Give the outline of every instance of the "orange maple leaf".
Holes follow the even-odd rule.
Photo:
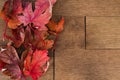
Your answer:
[[[9,1],[6,1],[3,7],[3,8],[0,13],[0,17],[7,22],[8,27],[12,29],[16,29],[21,23],[18,19],[17,16],[22,10],[22,6],[20,0],[13,0],[13,3],[12,10],[10,10],[11,5],[10,7],[11,0],[7,0]]]
[[[50,23],[47,24],[49,31],[49,32],[53,34],[58,33],[62,31],[64,26],[63,27],[64,23],[64,18],[63,18],[57,23],[52,20],[48,22]]]

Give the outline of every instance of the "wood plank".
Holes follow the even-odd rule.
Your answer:
[[[66,20],[65,25],[65,29],[60,36],[58,43],[57,42],[56,58],[55,62],[56,66],[55,70],[56,76],[55,80],[119,80],[120,78],[119,74],[120,72],[120,50],[85,50],[84,47],[84,37],[85,39],[84,32],[84,18],[76,17],[72,17],[66,16],[65,18]],[[73,23],[74,21],[74,24],[81,26],[81,27],[78,28],[74,27]],[[69,43],[68,46],[64,47],[63,45],[67,44],[68,43]],[[78,38],[76,35],[76,33],[79,36]],[[67,42],[66,40],[67,38]],[[79,43],[79,47],[78,45]],[[80,22],[77,22],[78,21]],[[68,35],[69,34],[71,35]]]
[[[54,8],[53,13],[57,15],[72,16],[120,16],[120,9],[119,11],[120,6],[119,3],[120,5],[120,0],[57,0],[57,4],[55,4]]]
[[[56,58],[55,61],[55,68],[56,66],[55,71],[56,69],[55,74],[56,72],[55,77],[56,77],[55,80],[83,80],[84,76],[80,75],[81,72],[79,70],[82,68],[78,65],[83,65],[78,63],[81,63],[79,62],[81,57],[82,57],[83,50],[81,50],[85,48],[84,42],[85,40],[84,25],[84,17],[77,17],[73,16],[69,17],[70,16],[65,16],[65,26],[64,31],[60,34],[59,39],[57,43],[55,57]],[[75,48],[75,52],[74,50]]]
[[[80,18],[72,17],[65,17],[65,18],[67,22],[65,24],[65,30],[63,32],[60,36],[57,47],[56,56],[56,76],[55,80],[89,80],[119,80],[120,78],[119,74],[120,68],[119,64],[120,62],[120,50],[84,50],[83,43],[84,45],[84,26],[83,22],[84,20]],[[78,28],[80,29],[75,28],[77,29],[74,29],[74,26],[72,22],[74,22],[74,24],[77,18],[79,22],[79,24],[77,21],[76,24],[80,26],[82,26]],[[61,45],[65,45],[67,43],[65,42],[70,43],[69,45],[69,46],[64,47]],[[75,44],[70,42],[75,42],[77,44],[81,45],[81,47],[76,45],[75,46],[73,45]],[[68,35],[71,31],[72,33],[69,37]],[[77,34],[79,35],[79,39],[76,35]],[[68,40],[70,41],[66,41],[66,37]],[[77,31],[78,31],[80,32],[78,34]],[[80,24],[81,21],[82,24]],[[73,47],[71,47],[72,45]]]
[[[87,34],[86,39],[87,39],[86,42],[86,48],[89,49],[120,49],[120,17],[87,17],[86,20],[86,36]]]
[[[120,80],[120,50],[84,50],[74,47],[76,48],[72,49],[58,50],[60,51],[56,53],[56,79],[54,80]]]
[[[78,16],[80,17],[72,16],[64,16],[65,20],[64,29],[62,33],[60,33],[57,45],[56,44],[57,49],[63,49],[61,50],[66,49],[70,48],[68,49],[75,49],[73,48],[78,47],[84,49],[85,47],[85,39],[84,24],[84,17]],[[58,17],[60,16],[56,16],[56,18]]]

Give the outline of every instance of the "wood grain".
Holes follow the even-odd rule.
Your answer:
[[[120,17],[87,17],[86,20],[86,36],[87,34],[86,39],[87,39],[86,42],[86,48],[89,49],[120,49]]]
[[[65,29],[60,36],[57,44],[56,51],[56,58],[55,63],[56,61],[56,66],[55,70],[56,70],[55,80],[119,80],[120,78],[120,50],[88,50],[84,49],[85,45],[83,45],[84,43],[84,37],[85,39],[84,32],[84,17],[72,17],[66,16],[65,18],[66,20],[65,25]],[[69,43],[68,46],[64,47],[66,43]],[[74,25],[79,25],[79,27],[77,29],[76,26]],[[76,35],[76,34],[79,36],[78,38]],[[101,21],[102,22],[103,18]],[[65,40],[67,39],[68,41]],[[76,29],[74,29],[75,27]]]
[[[62,33],[60,33],[59,38],[57,42],[58,42],[56,46],[56,49],[62,49],[60,50],[70,49],[74,49],[76,47],[83,48],[84,50],[85,46],[85,39],[84,24],[84,17],[77,17],[73,16],[69,17],[71,16],[67,17],[69,16],[64,16],[65,20],[65,22],[64,27],[65,27]],[[58,17],[60,16],[56,16],[56,18]]]
[[[120,12],[119,8],[120,10],[120,6],[119,3],[120,5],[120,0],[57,0],[57,4],[55,4],[54,8],[53,13],[57,15],[72,16],[120,16]]]
[[[79,48],[74,47],[76,48],[72,49],[59,50],[56,55],[56,79],[54,80],[119,80],[120,78],[120,50],[82,50]]]
[[[83,60],[81,60],[82,54],[83,56],[83,51],[85,47],[84,41],[85,41],[84,23],[84,17],[77,17],[73,16],[71,17],[65,16],[65,27],[64,31],[60,34],[58,42],[56,48],[55,58],[56,58],[55,62],[56,66],[55,64],[56,70],[55,78],[56,76],[55,80],[82,80],[84,79],[84,76],[80,74],[81,72],[80,70],[82,69],[80,65],[83,65],[78,63]]]

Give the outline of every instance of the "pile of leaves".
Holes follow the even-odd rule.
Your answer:
[[[6,45],[2,46],[1,45],[0,58],[0,70],[5,74],[9,76],[10,76],[11,79],[18,80],[26,80],[27,77],[31,77],[34,80],[36,80],[44,74],[47,70],[49,66],[49,59],[50,61],[49,51],[53,51],[55,48],[56,41],[58,37],[58,34],[63,30],[64,18],[60,18],[62,19],[58,22],[53,22],[55,21],[51,20],[52,14],[52,8],[56,0],[37,0],[33,1],[27,0],[7,0],[4,4],[4,5],[0,13],[1,18],[5,21],[6,25],[4,30],[3,33],[3,40],[6,41],[7,39],[8,43]],[[8,34],[8,30],[10,31]]]

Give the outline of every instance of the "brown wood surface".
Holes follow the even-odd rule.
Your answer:
[[[58,0],[54,7],[53,8],[53,14],[58,16],[58,20],[60,15],[65,17],[65,28],[63,32],[59,35],[59,39],[57,43],[56,51],[55,56],[55,80],[120,80],[120,50],[111,50],[107,48],[109,48],[113,49],[120,48],[119,44],[119,35],[120,31],[119,24],[120,19],[119,17],[111,18],[111,17],[106,18],[105,16],[120,16],[120,0]],[[51,66],[48,71],[47,74],[42,77],[41,80],[53,80],[53,64],[52,66],[53,61],[51,59]],[[87,29],[86,39],[85,38],[85,29],[84,16],[87,16],[87,25],[86,29]],[[0,31],[0,35],[2,36],[1,34],[3,30],[2,30],[4,25],[2,21],[0,19],[0,26],[1,24]],[[5,77],[6,76],[1,75],[0,74],[0,79],[3,80],[10,80]],[[88,16],[104,16],[100,19],[101,18],[92,18]],[[3,4],[4,0],[0,0],[0,8]],[[102,43],[101,45],[101,43],[104,39],[104,44]],[[117,38],[117,41],[115,41],[115,38]],[[97,32],[99,33],[95,34],[93,34]],[[94,49],[92,50],[87,50],[89,49]],[[87,49],[85,49],[85,46],[86,46]],[[101,27],[97,26],[101,25]],[[95,24],[94,25],[94,26],[91,25]],[[85,39],[86,43],[85,45]],[[106,26],[107,28],[104,27]],[[109,35],[111,34],[112,36]]]
[[[63,32],[60,36],[57,46],[56,57],[56,76],[55,80],[119,80],[120,78],[120,50],[114,50],[106,49],[105,46],[102,50],[101,47],[99,49],[95,49],[91,50],[85,49],[84,40],[85,42],[84,29],[84,17],[67,17],[69,16],[65,17],[66,21],[65,24],[65,28]],[[85,26],[89,29],[91,30],[93,29],[89,27],[91,26]],[[92,32],[86,35],[86,36],[92,35]],[[108,25],[108,23],[104,23],[104,25]],[[111,17],[110,19],[117,20]],[[104,21],[102,17],[101,22]],[[115,31],[112,33],[114,34],[117,32]],[[112,29],[108,29],[109,32]],[[112,44],[116,44],[114,41]],[[119,37],[118,34],[115,36]],[[87,41],[86,43],[86,48],[87,46]],[[104,44],[104,46],[106,45],[107,47],[107,44]],[[91,23],[93,22],[90,19]],[[96,20],[100,20],[99,18]],[[101,30],[102,26],[101,28],[98,28]],[[96,36],[96,37],[100,39],[100,38]],[[91,43],[91,48],[92,46],[92,44]],[[85,18],[87,19],[86,21],[89,19]],[[112,27],[114,29],[113,25]],[[90,42],[92,43],[92,40]],[[112,46],[113,48],[115,47],[113,46]],[[109,36],[108,39],[110,38]],[[119,21],[118,19],[117,21]],[[111,23],[113,24],[113,22]],[[94,31],[93,33],[95,33]],[[89,36],[91,37],[93,36]],[[106,21],[106,18],[105,19]],[[88,30],[87,31],[88,33]],[[88,39],[87,40],[88,42]],[[112,40],[113,42],[113,39]],[[67,44],[69,45],[66,45]]]
[[[120,16],[120,9],[119,11],[120,7],[119,3],[120,5],[120,0],[57,0],[57,3],[54,7],[54,14],[58,15],[73,16]]]
[[[56,65],[56,71],[55,80],[119,80],[120,78],[120,50],[111,50],[107,48],[115,49],[120,47],[119,44],[119,34],[120,30],[119,25],[119,21],[118,17],[114,18],[108,18],[109,20],[106,19],[106,16],[120,16],[120,4],[119,6],[120,0],[58,0],[57,4],[54,7],[54,11],[52,12],[56,15],[61,15],[66,16],[65,30],[63,32],[60,36],[58,43],[56,54],[56,61],[55,59]],[[102,16],[104,17],[100,20],[99,18],[92,19],[92,20],[96,21],[94,22],[86,18],[87,20],[85,21],[90,21],[92,22],[89,22],[90,25],[98,22],[98,23],[102,22],[101,27],[97,28],[96,27],[98,26],[87,26],[86,35],[86,47],[87,49],[85,49],[84,40],[85,40],[84,33],[84,22],[80,17],[83,16],[88,16],[86,17],[93,16]],[[110,41],[105,41],[104,44],[100,44],[103,39]],[[94,33],[102,31],[104,32],[96,34],[100,36],[96,36]],[[109,28],[106,32],[104,28],[105,27]],[[95,42],[99,43],[96,45],[91,43],[95,43]],[[92,50],[88,50],[88,47],[89,48],[94,49]],[[103,22],[105,21],[111,22],[109,23]],[[118,40],[116,41],[115,42],[115,37]],[[95,28],[93,31],[92,28]],[[96,24],[94,25],[98,25],[100,24]],[[108,35],[111,34],[112,36]],[[103,34],[103,38],[102,36]]]
[[[86,48],[89,49],[120,49],[120,17],[86,17]]]

